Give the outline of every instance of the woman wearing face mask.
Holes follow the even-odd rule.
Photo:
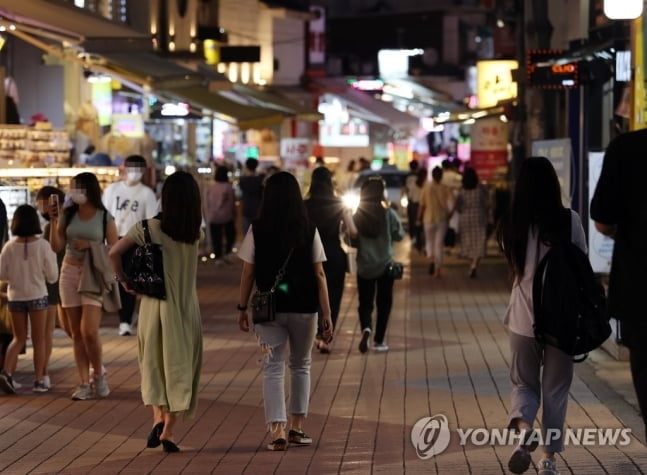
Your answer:
[[[124,180],[113,183],[106,188],[103,194],[102,200],[105,207],[114,218],[119,238],[125,236],[132,227],[140,221],[155,217],[158,212],[158,202],[154,192],[151,188],[141,182],[146,168],[146,162],[143,156],[131,155],[126,158],[124,164]],[[119,289],[121,304],[121,308],[119,312],[120,323],[118,332],[120,336],[134,335],[133,324],[133,314],[136,303],[136,296],[125,291],[121,285]],[[131,261],[134,248],[130,248],[124,255],[122,261],[126,263]]]
[[[95,247],[102,246],[105,240],[110,246],[118,240],[117,231],[114,219],[105,208],[101,200],[101,190],[96,175],[85,172],[75,176],[71,182],[69,195],[72,203],[61,212],[58,206],[52,206],[49,211],[51,224],[50,231],[50,242],[54,252],[65,251],[59,279],[59,288],[62,307],[66,315],[72,335],[75,359],[80,380],[80,385],[71,397],[75,400],[85,400],[96,396],[105,397],[110,393],[102,361],[102,347],[99,335],[99,329],[104,303],[101,296],[95,297],[78,290],[83,275],[84,261],[89,253],[93,253]],[[91,382],[89,371],[91,365],[94,370],[94,376]]]

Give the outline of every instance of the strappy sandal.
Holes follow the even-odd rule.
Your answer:
[[[273,441],[269,444],[266,446],[267,450],[272,451],[285,451],[287,448],[287,443],[286,439],[282,438],[278,438]]]

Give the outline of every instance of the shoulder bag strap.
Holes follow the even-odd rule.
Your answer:
[[[293,248],[291,248],[286,259],[281,267],[278,271],[273,284],[271,288],[270,287],[270,292],[274,293],[276,289],[283,278],[284,277],[286,268],[289,260],[293,252]]]
[[[144,233],[145,243],[147,244],[151,244],[152,240],[151,239],[150,233],[148,225],[148,220],[142,220],[142,225]]]
[[[103,210],[103,240],[105,244],[107,237],[106,232],[107,234],[106,228],[107,230],[107,211],[105,210]]]

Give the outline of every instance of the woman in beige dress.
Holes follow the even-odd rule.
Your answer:
[[[199,245],[201,238],[201,202],[199,189],[195,180],[189,173],[178,171],[165,180],[162,190],[162,213],[148,222],[152,242],[162,245],[166,301],[142,295],[140,307],[138,329],[139,364],[141,375],[141,388],[143,403],[153,409],[153,427],[147,441],[147,447],[153,448],[162,445],[165,452],[179,452],[179,447],[175,444],[174,428],[178,414],[190,419],[195,415],[202,359],[202,341],[201,320],[196,288],[196,275]],[[117,278],[127,291],[133,292],[122,270],[121,255],[134,245],[141,245],[145,243],[142,222],[138,222],[110,251],[110,256]]]

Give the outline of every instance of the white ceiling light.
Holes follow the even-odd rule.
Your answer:
[[[620,1],[616,0],[604,0],[604,5],[603,7],[604,13],[608,18],[613,20],[626,19],[635,19],[642,15],[643,9],[643,0],[624,0]]]

